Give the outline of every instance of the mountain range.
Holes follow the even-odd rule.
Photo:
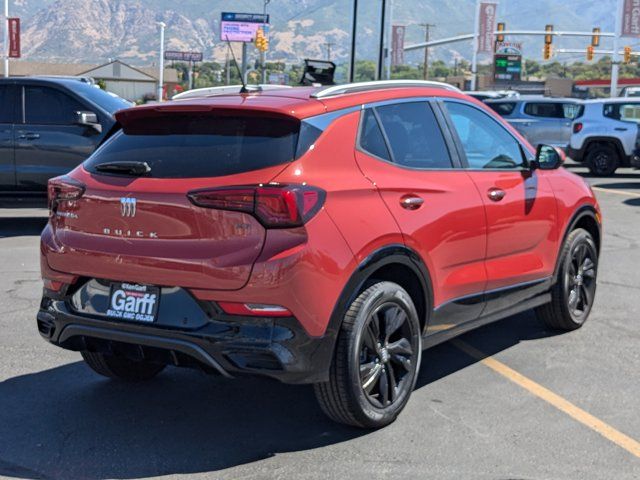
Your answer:
[[[206,60],[224,61],[227,48],[219,39],[220,17],[222,11],[251,12],[262,13],[263,0],[10,0],[10,16],[19,16],[22,21],[22,53],[25,60],[39,61],[100,63],[116,58],[135,65],[148,65],[157,61],[159,46],[158,21],[166,22],[166,49],[203,51]],[[271,19],[269,59],[297,63],[303,58],[326,58],[329,42],[333,59],[341,63],[349,57],[352,0],[271,0],[267,6]],[[594,25],[611,32],[614,22],[615,0],[590,1],[586,0],[501,0],[498,10],[498,21],[506,21],[508,29],[541,29],[550,22],[558,30],[590,30]],[[417,43],[425,37],[421,23],[436,24],[431,31],[432,40],[472,32],[475,0],[386,0],[391,3],[393,23],[407,26],[406,44]],[[380,0],[360,0],[357,42],[358,59],[375,59],[380,17]],[[456,57],[470,58],[471,49],[469,41],[432,48],[431,56],[450,62]],[[523,42],[525,55],[540,59],[542,47],[541,37],[525,37],[517,39]],[[559,46],[571,48],[586,47],[588,39],[561,39],[556,41]],[[420,63],[422,56],[418,51],[405,56],[408,63]],[[582,56],[574,55],[565,57],[569,62]],[[250,48],[250,55],[255,55],[254,49]]]

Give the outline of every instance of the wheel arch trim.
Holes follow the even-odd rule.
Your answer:
[[[599,255],[602,242],[602,227],[597,218],[597,212],[594,206],[589,204],[587,204],[579,207],[567,223],[563,233],[562,240],[558,246],[556,259],[553,278],[554,283],[556,281],[561,262],[560,253],[569,235],[575,228],[579,221],[585,217],[591,217],[595,223],[598,231],[598,238],[595,240]]]

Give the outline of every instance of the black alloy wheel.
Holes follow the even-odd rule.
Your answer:
[[[416,353],[411,343],[412,333],[405,310],[395,303],[387,303],[380,306],[370,315],[361,341],[359,361],[361,386],[368,400],[377,408],[386,408],[400,397],[407,394],[407,390],[413,387],[411,383],[412,372],[416,359]]]

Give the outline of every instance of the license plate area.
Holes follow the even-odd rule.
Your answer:
[[[109,302],[106,316],[110,318],[118,319],[137,322],[152,323],[157,320],[160,298],[160,287],[121,282],[111,284],[109,296]]]

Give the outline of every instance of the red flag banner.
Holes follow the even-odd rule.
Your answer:
[[[403,65],[404,63],[404,52],[405,30],[405,26],[393,25],[392,28],[392,66]]]
[[[623,8],[622,29],[622,36],[629,37],[640,37],[640,0],[624,0]]]
[[[493,2],[480,2],[479,23],[478,53],[493,53],[494,47],[494,34],[496,23],[496,19],[497,3]]]
[[[7,18],[9,33],[9,58],[20,58],[21,54],[20,49],[20,18]]]

